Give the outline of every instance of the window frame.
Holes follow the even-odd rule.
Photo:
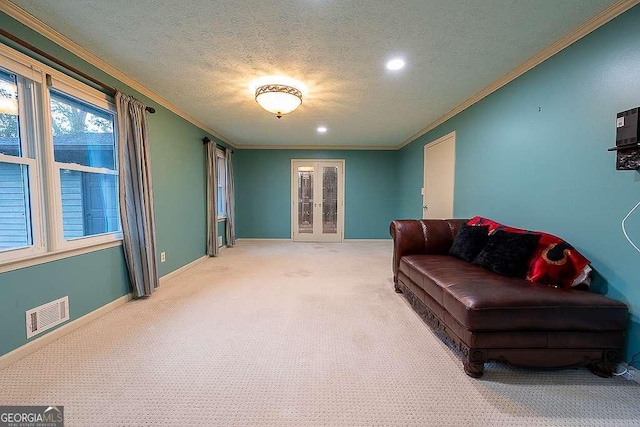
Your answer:
[[[16,81],[18,100],[18,122],[20,138],[20,156],[0,154],[0,162],[10,164],[16,164],[27,167],[28,183],[29,212],[27,213],[29,217],[32,245],[6,249],[0,252],[0,263],[12,261],[28,257],[38,256],[46,251],[42,216],[41,166],[38,161],[37,110],[38,82],[26,74],[32,69],[27,69],[19,63],[9,58],[0,56],[0,68],[16,76]]]
[[[18,94],[19,100],[21,143],[22,152],[20,157],[0,154],[0,162],[26,165],[28,170],[32,241],[31,246],[0,251],[0,273],[108,248],[122,245],[122,227],[118,213],[119,231],[65,240],[63,231],[62,202],[60,186],[60,169],[70,169],[118,176],[119,162],[117,114],[114,101],[111,97],[8,46],[0,44],[0,67],[19,77],[19,85]],[[55,162],[50,105],[50,88],[76,98],[85,103],[114,114],[115,169],[87,167],[79,165]],[[30,86],[29,102],[31,106],[29,113],[23,115],[27,104],[21,99],[26,96],[26,91],[21,89],[21,85]],[[116,201],[119,207],[119,185],[116,185]]]
[[[224,209],[222,214],[216,213],[218,221],[222,221],[226,220],[228,215],[227,208],[226,194],[227,190],[226,186],[227,172],[227,163],[226,154],[221,148],[216,148],[216,168],[217,178],[216,201],[218,196],[218,192],[221,191],[223,192],[222,200]],[[219,163],[218,159],[222,159],[224,167],[223,173],[224,175],[224,185],[222,185],[220,177],[220,170]]]

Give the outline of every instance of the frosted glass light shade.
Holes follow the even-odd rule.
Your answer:
[[[302,95],[301,91],[294,87],[285,85],[272,84],[274,85],[265,85],[261,86],[256,89],[255,98],[258,104],[267,111],[268,111],[274,114],[279,118],[297,109],[302,104]]]

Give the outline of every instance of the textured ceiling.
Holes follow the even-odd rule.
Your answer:
[[[55,0],[15,0],[14,3],[218,132],[233,143],[243,145],[339,145],[396,146],[614,2],[610,0],[254,0]],[[253,78],[280,73],[305,82],[309,92],[298,110],[280,120],[258,107],[248,87]],[[388,72],[384,66],[387,59],[400,55],[408,64],[401,72]],[[330,130],[321,136],[315,132],[318,125],[326,125]]]

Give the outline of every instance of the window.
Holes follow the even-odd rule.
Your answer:
[[[115,118],[112,112],[103,110],[56,90],[51,90],[50,105],[55,170],[59,179],[59,189],[62,213],[63,236],[65,240],[120,231],[119,219],[117,184],[117,167],[116,144],[114,130]]]
[[[217,182],[218,187],[217,190],[217,214],[218,218],[226,218],[227,213],[226,204],[226,193],[227,189],[226,180],[226,160],[225,153],[221,150],[216,150],[216,154]]]
[[[111,242],[116,242],[121,238],[118,199],[118,163],[115,107],[107,96],[93,89],[4,46],[0,46],[0,264]]]
[[[41,243],[37,193],[38,175],[38,165],[34,158],[33,135],[33,124],[28,122],[28,117],[33,115],[30,93],[32,86],[29,81],[5,69],[0,69],[0,255],[6,252],[12,252],[14,256],[29,256],[42,251]]]

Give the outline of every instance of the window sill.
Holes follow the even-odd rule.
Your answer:
[[[223,217],[218,217],[217,220],[218,224],[220,222],[225,222],[227,219],[227,217],[225,216]]]
[[[118,239],[118,240],[77,248],[59,250],[55,252],[48,252],[43,254],[39,254],[23,258],[5,262],[0,265],[0,273],[3,273],[42,264],[75,256],[89,253],[122,245],[122,239]]]

